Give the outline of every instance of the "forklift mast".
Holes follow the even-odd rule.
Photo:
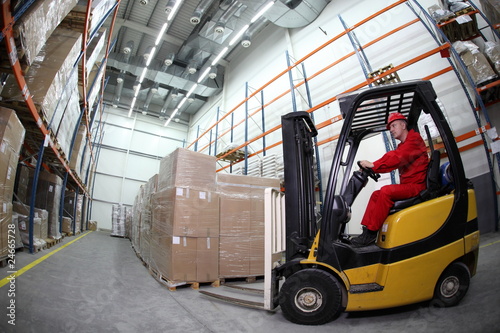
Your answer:
[[[286,196],[285,211],[287,223],[286,230],[286,260],[289,261],[293,259],[307,257],[310,246],[317,232],[315,183],[316,179],[314,172],[314,144],[313,139],[317,134],[317,130],[309,114],[303,110],[282,116],[282,127],[284,170],[285,190]]]

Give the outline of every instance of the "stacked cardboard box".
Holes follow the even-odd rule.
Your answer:
[[[143,210],[143,203],[144,191],[145,185],[142,185],[139,189],[138,194],[136,195],[132,209],[133,210],[133,214],[131,232],[130,238],[132,243],[132,245],[137,254],[141,255],[140,251],[141,233],[140,235],[141,227],[141,223],[142,217],[141,217]]]
[[[210,156],[180,148],[161,160],[158,178],[158,192],[151,196],[152,218],[150,246],[151,252],[151,267],[171,282],[212,282],[218,279],[218,262],[219,224],[218,195],[215,191],[216,157]]]
[[[151,198],[153,194],[157,192],[158,182],[158,174],[157,174],[150,178],[144,187],[143,197],[141,209],[141,218],[140,231],[141,239],[139,247],[141,256],[144,262],[149,265],[151,260],[151,251],[150,247],[151,241],[152,211]]]
[[[48,220],[48,237],[54,239],[59,239],[61,236],[59,228],[60,201],[62,190],[62,179],[57,175],[41,170],[39,174],[35,196],[35,207],[42,209],[47,210],[49,215]],[[21,165],[18,185],[16,191],[18,200],[30,206],[31,201],[34,173],[34,169]]]
[[[20,148],[24,141],[25,130],[14,111],[6,108],[0,107],[0,258],[6,257],[8,250],[8,227],[12,222],[12,201],[14,185],[19,157]]]
[[[265,189],[269,187],[279,189],[280,181],[276,178],[265,178],[219,173],[217,177],[217,191],[220,197],[220,229],[219,272],[220,277],[241,277],[264,275],[264,199]]]
[[[19,51],[23,56],[19,55],[19,59],[24,57],[28,65],[32,64],[42,48],[46,43],[48,39],[59,24],[74,7],[78,1],[74,0],[58,1],[60,0],[46,0],[42,1],[37,1],[32,5],[28,9],[15,24],[14,29],[15,34],[19,43]]]
[[[62,232],[68,235],[72,234],[73,232],[73,222],[71,218],[67,217],[63,217],[62,220]]]
[[[34,237],[41,240],[45,240],[48,236],[48,226],[49,214],[47,210],[42,209],[38,208],[34,208],[34,226],[33,233]],[[30,206],[14,200],[13,205],[13,211],[21,216],[25,216],[29,219],[30,213]],[[26,225],[26,229],[20,227],[20,231],[29,232],[29,225]],[[24,244],[28,244],[23,238]]]
[[[125,237],[125,220],[127,208],[124,206],[120,204],[116,204],[112,205],[112,225],[111,236],[124,237]]]
[[[57,137],[61,148],[68,157],[71,140],[80,114],[78,87],[78,73],[72,69],[81,52],[82,34],[63,28],[56,28],[47,40],[25,75],[27,86],[37,108],[43,119]],[[2,98],[7,101],[16,102],[24,102],[24,97],[18,86],[14,76],[9,76],[1,93]]]
[[[77,195],[74,191],[70,191],[66,190],[65,197],[64,212],[71,221],[71,228],[70,232],[74,232],[73,231],[73,222],[75,225],[75,232],[79,232],[81,230],[82,214],[82,202],[83,195]],[[63,227],[63,233],[70,233],[65,231]]]

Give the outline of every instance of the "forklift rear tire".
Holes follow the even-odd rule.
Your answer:
[[[280,291],[279,303],[285,318],[294,323],[306,325],[320,325],[329,322],[338,316],[342,311],[342,289],[337,279],[323,270],[308,268],[297,272],[286,279]]]
[[[444,307],[449,307],[457,305],[465,295],[468,290],[470,282],[470,272],[466,265],[460,262],[455,262],[446,268],[438,281],[435,289],[434,302],[433,302],[435,306]]]

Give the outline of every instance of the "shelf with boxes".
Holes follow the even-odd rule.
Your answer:
[[[56,204],[50,205],[50,213],[57,221],[57,231],[47,236],[51,239],[59,239],[64,225],[63,217],[71,211],[72,234],[76,234],[79,222],[82,229],[86,227],[86,209],[92,170],[95,159],[92,147],[92,121],[98,109],[100,91],[104,75],[105,63],[110,46],[109,32],[102,28],[103,22],[112,16],[111,31],[114,21],[118,0],[91,1],[82,7],[77,0],[63,1],[49,0],[17,2],[17,8],[9,1],[2,2],[2,54],[9,56],[0,59],[0,69],[4,85],[0,93],[2,106],[15,112],[26,133],[20,152],[20,170],[29,170],[27,179],[22,178],[23,171],[18,173],[16,188],[24,181],[31,184],[30,192],[20,200],[19,196],[13,198],[29,206],[28,212],[24,209],[23,216],[29,216],[28,230],[29,238],[28,245],[33,252],[35,248],[35,238],[44,239],[35,235],[36,220],[35,209],[41,208],[38,193],[44,190],[44,178],[52,177],[51,188],[62,188],[53,199]],[[84,27],[72,28],[63,24],[68,16],[73,16],[75,12],[85,12]],[[72,201],[73,209],[64,209],[67,194],[76,196]],[[82,205],[81,214],[77,215],[78,205]]]

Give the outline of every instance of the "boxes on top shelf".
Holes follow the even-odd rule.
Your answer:
[[[65,154],[69,153],[69,142],[80,113],[78,93],[78,72],[74,70],[74,65],[81,51],[82,37],[80,33],[58,27],[48,39],[29,69],[25,76],[26,83],[34,103],[46,126],[51,128],[52,132],[56,135]],[[24,97],[13,76],[9,76],[1,93],[2,100],[7,103],[11,102],[16,103],[20,102],[24,103]],[[72,98],[76,101],[71,104]]]
[[[71,10],[76,6],[78,0],[67,0],[63,1],[55,0],[46,0],[42,1],[35,1],[14,25],[14,33],[19,43],[18,48],[19,58],[24,59],[28,65],[32,65],[40,51],[54,31]]]

